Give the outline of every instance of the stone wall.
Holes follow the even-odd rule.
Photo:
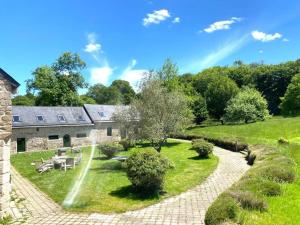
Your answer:
[[[120,139],[120,133],[118,124],[114,122],[96,122],[93,128],[91,135],[91,140],[93,140],[97,143],[110,142],[119,141]],[[107,128],[110,127],[112,128],[112,136],[107,136]]]
[[[0,74],[0,216],[2,217],[9,207],[10,193],[11,189],[10,180],[10,154],[11,132],[12,126],[11,99],[12,87],[10,83]]]
[[[36,151],[45,150],[56,149],[63,146],[63,135],[69,135],[71,139],[71,146],[84,146],[91,145],[90,134],[93,126],[62,126],[60,127],[51,127],[29,128],[13,128],[12,137],[12,144],[11,153],[13,154],[17,153],[17,138],[25,138],[26,147],[26,151]],[[58,135],[59,139],[50,140],[48,137],[51,135]],[[77,137],[78,134],[86,134],[86,137]]]

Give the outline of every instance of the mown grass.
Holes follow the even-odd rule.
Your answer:
[[[259,122],[250,124],[236,125],[222,125],[202,127],[194,127],[187,131],[189,134],[199,134],[218,138],[229,137],[237,137],[242,139],[251,144],[260,144],[277,147],[282,154],[286,154],[294,159],[297,164],[296,170],[297,172],[297,176],[294,183],[289,183],[280,184],[283,192],[281,196],[266,197],[268,204],[268,210],[265,212],[242,210],[242,216],[245,224],[250,225],[274,225],[272,224],[281,225],[298,225],[300,220],[300,150],[300,117],[289,118],[275,117],[264,122]],[[282,137],[288,140],[290,144],[288,146],[278,145],[278,139]]]
[[[163,199],[180,193],[202,182],[215,168],[218,162],[217,158],[213,156],[209,159],[198,159],[196,152],[189,150],[192,144],[174,141],[169,141],[162,149],[161,153],[170,159],[174,163],[175,168],[169,171],[166,176],[164,189],[166,193],[160,196],[143,196],[133,191],[125,173],[122,169],[120,162],[112,160],[107,160],[103,155],[99,155],[98,150],[95,154],[90,168],[79,193],[75,200],[74,204],[66,209],[71,211],[86,212],[100,212],[105,213],[122,212],[141,208],[158,202]],[[85,148],[83,152],[83,162],[76,169],[65,172],[57,170],[53,170],[43,174],[38,174],[30,163],[33,161],[41,158],[48,159],[54,155],[54,151],[47,151],[12,155],[11,160],[12,164],[20,173],[53,199],[57,203],[61,204],[74,183],[80,172],[86,164],[91,152],[91,148]],[[118,155],[129,155],[131,150],[127,152],[122,152]],[[147,148],[146,144],[136,148]]]

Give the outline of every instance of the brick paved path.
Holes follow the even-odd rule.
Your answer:
[[[219,157],[219,163],[217,168],[203,183],[188,191],[177,196],[166,199],[161,202],[143,209],[119,214],[105,215],[96,213],[90,214],[81,214],[69,213],[62,210],[60,206],[55,203],[44,194],[38,190],[28,181],[21,176],[12,168],[12,176],[13,186],[16,190],[17,195],[26,200],[21,208],[23,215],[25,215],[25,220],[15,220],[14,224],[39,224],[44,225],[49,224],[53,225],[58,224],[113,224],[135,224],[139,225],[146,224],[183,224],[204,224],[204,216],[206,211],[209,206],[217,197],[220,194],[238,180],[246,172],[249,167],[244,159],[242,154],[232,152],[215,147],[214,154]]]

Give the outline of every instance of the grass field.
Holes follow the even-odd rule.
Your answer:
[[[267,199],[269,207],[268,211],[263,213],[255,211],[244,211],[245,220],[245,224],[250,225],[300,225],[300,166],[300,117],[290,118],[275,117],[264,122],[260,122],[242,125],[232,125],[200,127],[195,127],[188,130],[188,133],[193,134],[199,134],[209,136],[222,138],[223,137],[238,137],[244,139],[247,143],[254,144],[263,144],[273,146],[277,146],[284,154],[288,154],[293,157],[297,164],[297,178],[295,182],[291,184],[282,184],[283,195],[276,197],[268,197]],[[290,143],[287,147],[278,146],[277,142],[280,137],[288,139]]]
[[[120,162],[113,160],[107,160],[97,152],[94,156],[91,167],[88,172],[87,176],[83,183],[82,187],[73,205],[67,210],[83,212],[101,212],[105,213],[120,212],[141,208],[155,203],[163,199],[180,193],[200,183],[214,170],[217,165],[218,159],[212,155],[210,159],[198,159],[196,152],[189,150],[191,144],[182,142],[171,141],[162,148],[161,153],[169,158],[175,164],[175,169],[170,170],[166,176],[165,188],[166,194],[160,197],[156,196],[147,197],[139,195],[133,192],[129,181],[124,171],[122,170]],[[54,151],[47,151],[12,155],[11,160],[12,164],[20,173],[53,199],[57,203],[61,204],[74,183],[80,172],[87,162],[91,151],[90,147],[83,150],[83,162],[76,169],[65,172],[57,170],[53,170],[43,174],[38,174],[30,163],[34,160],[42,158],[46,159],[50,158],[54,155]],[[126,152],[121,152],[120,155],[129,155],[130,151]]]

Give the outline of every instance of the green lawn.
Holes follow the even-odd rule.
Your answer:
[[[195,134],[199,134],[216,137],[239,137],[251,144],[264,144],[272,146],[277,146],[277,140],[281,137],[287,138],[291,144],[287,147],[278,147],[282,152],[290,155],[297,163],[297,174],[298,176],[296,180],[293,184],[281,184],[284,191],[282,196],[276,197],[268,197],[267,199],[269,206],[268,212],[263,213],[252,211],[244,211],[245,215],[245,224],[250,225],[298,225],[300,220],[300,161],[300,117],[290,118],[275,117],[266,121],[243,125],[231,125],[203,127],[196,127],[188,130],[188,133]]]
[[[161,153],[167,157],[174,163],[175,167],[167,173],[165,185],[166,194],[159,197],[155,196],[147,197],[138,195],[132,191],[130,183],[125,173],[121,168],[121,164],[117,161],[104,159],[97,151],[94,156],[91,167],[82,185],[82,187],[74,203],[68,210],[83,212],[101,212],[105,213],[122,212],[141,208],[155,203],[163,199],[180,193],[198,184],[206,178],[215,168],[217,164],[217,158],[213,156],[209,159],[198,159],[197,154],[193,151],[189,150],[192,144],[182,142],[170,141],[162,149]],[[55,201],[61,204],[88,160],[91,151],[90,147],[83,150],[83,162],[74,170],[69,170],[66,172],[55,170],[42,174],[38,174],[30,163],[33,161],[41,158],[48,159],[54,155],[54,151],[47,151],[12,155],[11,160],[12,164],[21,174],[32,182]],[[119,153],[121,155],[129,155],[131,151]],[[143,148],[141,146],[136,148]]]

